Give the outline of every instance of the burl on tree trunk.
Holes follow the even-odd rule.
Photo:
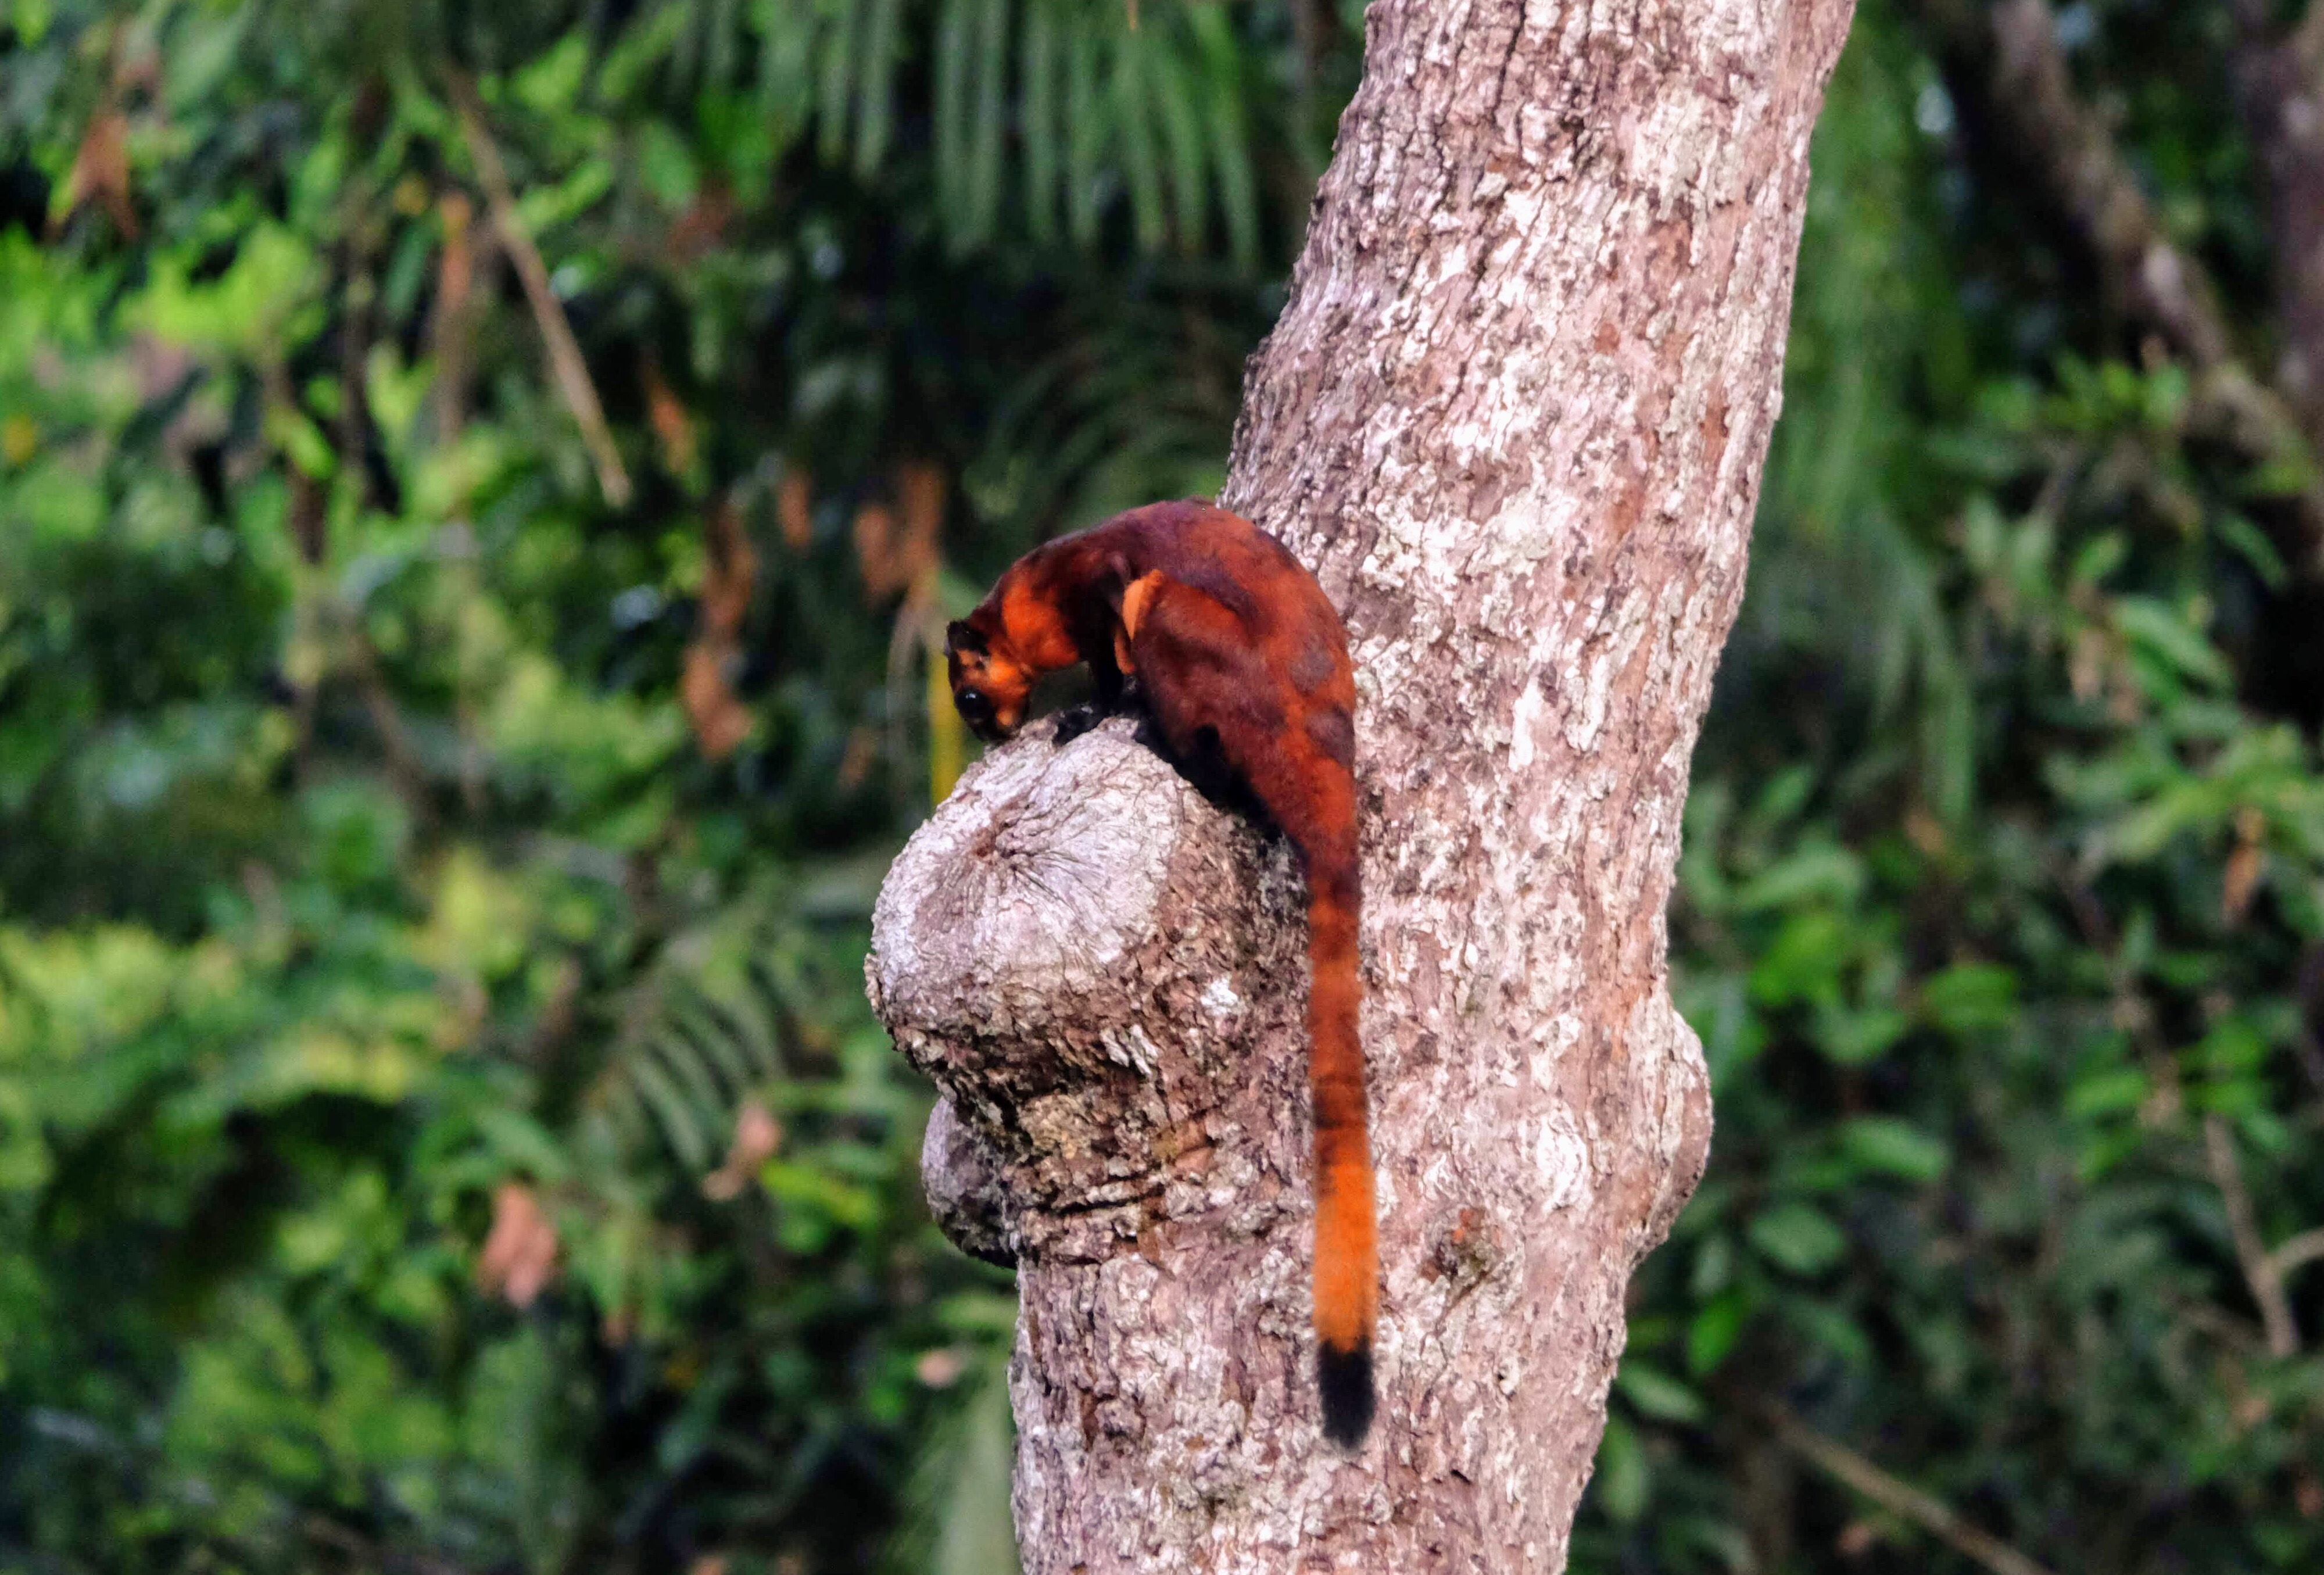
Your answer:
[[[1759,469],[1775,411],[1812,124],[1852,10],[1849,0],[1374,0],[1363,83],[1343,121],[1283,319],[1251,366],[1226,503],[1275,532],[1314,568],[1347,619],[1359,679],[1368,1053],[1383,1266],[1379,1423],[1352,1458],[1319,1438],[1307,1313],[1309,1194],[1302,888],[1289,852],[1201,799],[1116,722],[1057,751],[1038,725],[976,766],[895,862],[876,915],[871,994],[900,1046],[944,1091],[924,1164],[939,1216],[965,1247],[1019,1263],[1021,1310],[1010,1385],[1019,1429],[1017,1529],[1030,1575],[1191,1570],[1552,1571],[1561,1565],[1624,1338],[1623,1290],[1702,1173],[1711,1120],[1700,1047],[1667,999],[1665,926],[1692,745],[1739,594]]]

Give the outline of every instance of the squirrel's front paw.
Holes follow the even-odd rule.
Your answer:
[[[1102,715],[1095,705],[1084,704],[1069,708],[1058,714],[1054,734],[1054,743],[1061,748],[1093,728],[1102,720]]]

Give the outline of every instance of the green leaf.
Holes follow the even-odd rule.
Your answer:
[[[1863,863],[1855,854],[1833,843],[1811,843],[1784,856],[1738,889],[1733,899],[1738,912],[1750,913],[1788,907],[1820,899],[1844,905],[1851,904],[1864,888]]]
[[[1848,1121],[1839,1129],[1841,1154],[1861,1169],[1922,1183],[1934,1182],[1943,1174],[1950,1160],[1948,1146],[1900,1119],[1886,1117],[1859,1117]]]
[[[1595,1463],[1591,1487],[1609,1519],[1618,1525],[1633,1525],[1644,1515],[1652,1494],[1652,1474],[1646,1454],[1636,1431],[1619,1417],[1609,1417]]]
[[[1863,1065],[1887,1054],[1912,1027],[1912,1018],[1901,1009],[1884,1006],[1857,1009],[1836,1004],[1818,1003],[1812,1020],[1814,1044],[1828,1058],[1842,1065]]]
[[[1746,1325],[1749,1301],[1740,1289],[1724,1292],[1702,1308],[1689,1322],[1686,1340],[1686,1357],[1689,1374],[1700,1378],[1716,1370],[1735,1347]]]
[[[2064,1106],[2068,1115],[2083,1118],[2115,1114],[2140,1108],[2146,1101],[2151,1086],[2146,1073],[2137,1067],[2118,1067],[2077,1076],[2069,1086]]]
[[[2253,569],[2270,591],[2280,591],[2290,582],[2290,571],[2271,539],[2243,514],[2227,511],[2215,517],[2212,527],[2221,542]]]
[[[2227,686],[2233,678],[2227,662],[2202,631],[2195,627],[2181,612],[2152,597],[2122,596],[2112,604],[2115,625],[2135,649],[2150,654],[2171,670],[2206,686]]]
[[[1752,971],[1749,989],[1755,999],[1767,1005],[1781,1005],[1835,991],[1850,953],[1849,932],[1840,914],[1820,909],[1796,914],[1787,918]]]
[[[1949,1033],[1966,1034],[2009,1027],[2018,1019],[2017,981],[2013,971],[1997,963],[1963,962],[1947,968],[1923,980],[1918,991],[1920,1010],[1930,1022]]]
[[[1847,1238],[1823,1213],[1806,1203],[1784,1204],[1753,1217],[1747,1228],[1748,1239],[1769,1260],[1797,1276],[1814,1276],[1833,1266],[1846,1251]]]
[[[1699,1395],[1679,1380],[1633,1358],[1625,1357],[1618,1370],[1615,1381],[1618,1390],[1643,1414],[1654,1420],[1692,1424],[1702,1422],[1709,1411]]]

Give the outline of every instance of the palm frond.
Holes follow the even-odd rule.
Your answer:
[[[813,4],[760,0],[749,23],[758,35],[760,105],[785,146],[811,117],[818,157],[869,180],[908,143],[897,127],[898,77],[909,59],[925,58],[932,77],[927,135],[938,216],[955,253],[993,246],[1012,225],[1038,244],[1055,240],[1061,209],[1074,245],[1099,245],[1110,209],[1124,208],[1138,248],[1201,253],[1215,226],[1222,227],[1238,266],[1258,266],[1260,232],[1255,143],[1275,127],[1258,95],[1265,44],[1240,29],[1226,8],[1184,0],[1155,0],[1133,22],[1127,8],[1045,0],[813,0]],[[704,78],[737,52],[722,42],[733,0],[693,0],[698,13],[683,38],[681,69]]]
[[[802,1009],[818,998],[816,981],[807,976],[799,913],[788,889],[770,885],[752,889],[673,939],[632,991],[624,1023],[596,1080],[592,1098],[632,1144],[657,1140],[687,1174],[702,1175],[719,1165],[742,1104],[777,1090],[796,1072]]]

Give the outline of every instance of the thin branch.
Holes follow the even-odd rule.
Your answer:
[[[2283,1287],[2278,1259],[2267,1250],[2259,1232],[2250,1196],[2245,1184],[2231,1134],[2222,1118],[2214,1112],[2204,1117],[2204,1136],[2211,1173],[2224,1200],[2236,1248],[2253,1297],[2261,1311],[2270,1352],[2278,1358],[2298,1354],[2301,1340]]]
[[[2043,1565],[1965,1521],[1941,1500],[1890,1474],[1845,1445],[1810,1428],[1789,1411],[1775,1406],[1770,1413],[1776,1438],[1787,1449],[1843,1485],[1945,1543],[1949,1547],[1997,1575],[2051,1575]]]
[[[2029,150],[2074,218],[2098,252],[2103,265],[2132,309],[2196,365],[2209,370],[2233,356],[2232,340],[2207,272],[2172,242],[2104,123],[2077,96],[2048,0],[2005,0],[1991,11],[1993,88],[1997,106],[2028,134]]]
[[[2268,1255],[2273,1271],[2279,1282],[2307,1264],[2324,1258],[2324,1229],[2315,1229],[2298,1233],[2281,1243]]]
[[[353,670],[393,782],[420,825],[429,826],[434,819],[429,791],[428,772],[403,719],[377,649],[363,627],[360,608],[345,608],[346,641]]]
[[[497,263],[500,244],[492,227],[475,224],[473,202],[466,191],[456,189],[446,191],[437,203],[444,236],[438,262],[436,296],[429,332],[436,368],[431,394],[438,443],[447,446],[457,438],[466,424],[468,387],[473,370],[473,344],[481,293],[476,287]]]
[[[462,1567],[429,1554],[392,1550],[319,1514],[309,1514],[303,1523],[303,1530],[311,1541],[334,1549],[374,1570],[392,1570],[400,1567],[416,1571],[420,1575],[464,1575]]]
[[[486,126],[480,100],[465,75],[448,73],[452,97],[498,235],[517,271],[546,348],[555,381],[592,454],[603,493],[615,508],[626,507],[632,494],[632,484],[608,428],[598,395],[563,308],[554,293],[540,253],[524,227],[501,157]]]

